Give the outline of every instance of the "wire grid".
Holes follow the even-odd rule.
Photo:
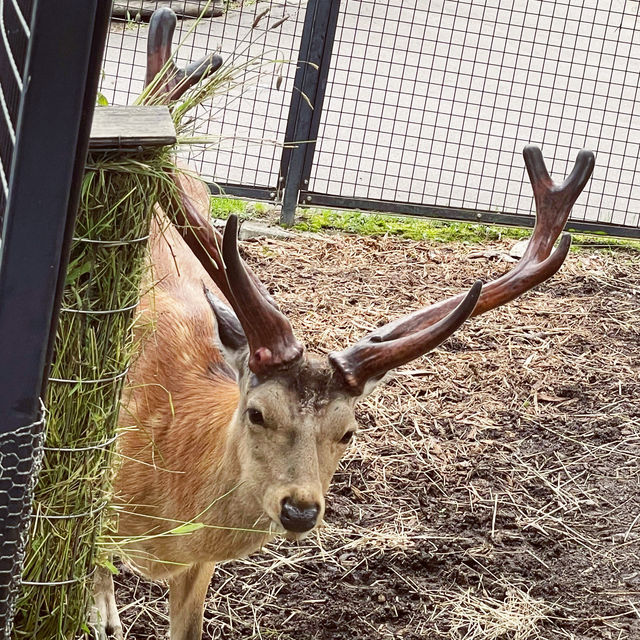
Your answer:
[[[541,147],[552,177],[562,182],[581,147],[596,152],[595,174],[572,211],[572,219],[640,227],[640,183],[637,179],[640,153],[640,112],[637,108],[640,79],[640,15],[637,2],[584,0],[509,2],[502,1],[342,0],[323,113],[309,191],[340,196],[525,214],[532,213],[533,202],[520,151],[530,142]]]
[[[230,3],[227,11],[220,18],[204,19],[196,26],[194,19],[179,19],[174,38],[174,47],[184,39],[184,44],[174,56],[179,67],[218,50],[226,63],[239,68],[251,61],[265,62],[258,73],[256,66],[238,76],[245,84],[197,109],[194,132],[221,137],[221,143],[213,148],[191,151],[191,161],[202,176],[209,181],[221,184],[237,184],[275,189],[278,185],[279,166],[293,84],[298,48],[304,20],[304,1],[285,0],[246,4]],[[104,60],[104,75],[100,90],[110,104],[131,104],[143,89],[146,64],[147,25],[130,20],[113,19]],[[130,16],[134,17],[141,4],[140,0],[128,0]],[[183,2],[175,1],[170,4],[179,16]],[[168,3],[143,2],[146,7]],[[254,28],[256,20],[264,11],[268,11]],[[201,0],[200,5],[204,8],[207,3]]]
[[[23,86],[23,79],[27,48],[30,36],[30,24],[33,0],[0,0],[0,240],[3,219],[8,195],[8,187],[11,164],[15,144],[18,113]]]
[[[32,424],[25,426],[13,432],[0,434],[0,521],[4,539],[0,547],[0,637],[4,640],[10,638],[11,626],[16,598],[19,592],[20,584],[19,580],[28,536],[31,511],[31,503],[37,472],[41,465],[43,449],[44,418]]]

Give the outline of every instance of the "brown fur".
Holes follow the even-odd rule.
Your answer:
[[[252,527],[258,514],[242,518],[231,509],[207,509],[214,501],[230,491],[238,484],[233,472],[227,474],[221,460],[232,462],[237,454],[226,442],[228,428],[238,403],[238,386],[215,346],[215,320],[202,292],[202,283],[221,295],[176,231],[170,226],[155,222],[151,247],[153,279],[157,285],[141,300],[142,314],[138,324],[144,347],[129,375],[129,388],[124,397],[121,424],[125,429],[120,439],[120,450],[123,456],[116,482],[117,505],[120,511],[119,534],[129,537],[154,535],[194,520],[217,526]],[[167,577],[179,573],[195,561],[225,560],[253,550],[264,541],[265,535],[242,535],[215,530],[206,530],[183,536],[166,536],[124,547],[138,568],[151,578]],[[186,567],[170,565],[166,562],[181,563]]]

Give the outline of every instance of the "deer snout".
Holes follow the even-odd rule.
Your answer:
[[[303,533],[309,531],[314,528],[317,522],[320,510],[320,506],[316,503],[308,504],[297,502],[292,498],[288,497],[283,499],[280,516],[280,520],[284,528],[288,531],[298,533]]]

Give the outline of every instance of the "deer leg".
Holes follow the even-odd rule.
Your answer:
[[[202,634],[204,601],[209,583],[213,574],[214,563],[202,563],[193,565],[183,572],[169,580],[170,618],[170,640],[201,640]]]
[[[94,602],[90,614],[90,625],[93,629],[98,640],[105,640],[109,637],[113,637],[117,640],[123,640],[123,632],[118,613],[115,600],[113,577],[112,573],[105,567],[97,567],[94,582]]]

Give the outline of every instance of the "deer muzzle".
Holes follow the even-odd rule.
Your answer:
[[[280,516],[280,520],[283,526],[287,531],[295,533],[304,533],[314,528],[317,522],[320,511],[320,506],[316,503],[311,504],[299,503],[290,498],[285,498],[282,502],[282,506]]]

